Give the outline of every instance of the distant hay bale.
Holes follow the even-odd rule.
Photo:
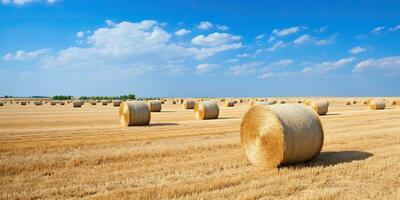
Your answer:
[[[120,121],[123,126],[139,126],[148,125],[150,121],[151,117],[151,115],[150,110],[146,102],[141,101],[126,101],[121,103],[119,109],[119,113]]]
[[[273,103],[269,101],[265,102],[266,101],[262,102],[255,102],[255,101],[250,104],[253,106],[260,105],[264,106],[269,105],[273,105]]]
[[[307,100],[306,102],[305,100],[305,105],[309,106],[311,108],[319,115],[324,115],[328,112],[328,108],[329,106],[327,101],[320,101],[322,100],[317,101]]]
[[[172,101],[172,104],[176,104],[176,101]]]
[[[113,103],[114,108],[115,107],[119,107],[122,101],[120,100],[114,100]]]
[[[241,143],[250,162],[255,165],[264,168],[271,168],[283,165],[307,161],[318,155],[322,148],[324,139],[324,132],[318,115],[306,106],[299,104],[287,104],[283,105],[279,104],[270,106],[254,106],[250,108],[244,116],[241,123]]]
[[[79,108],[83,105],[83,101],[79,100],[74,100],[73,103],[73,107],[75,108]]]
[[[302,101],[301,100],[297,100],[297,103],[302,103]]]
[[[20,105],[24,106],[28,104],[26,103],[28,102],[22,101],[21,100]]]
[[[200,120],[213,119],[217,119],[219,115],[219,107],[217,101],[213,100],[209,100],[211,101],[206,101],[198,102],[197,104],[197,108],[195,111],[196,119]]]
[[[194,109],[195,105],[196,102],[193,100],[184,100],[183,103],[183,108],[186,109]]]
[[[107,106],[109,102],[107,101],[109,100],[102,100],[101,102],[103,106]]]
[[[94,106],[95,105],[97,105],[97,102],[95,101],[91,101],[90,104]]]
[[[351,105],[351,102],[350,101],[346,101],[345,104],[346,105]]]
[[[40,101],[36,101],[35,100],[34,105],[39,106],[43,105],[44,104]]]
[[[352,101],[353,104],[357,104],[357,101],[355,100]]]
[[[371,110],[378,110],[385,109],[385,103],[384,101],[374,100],[375,101],[370,101],[368,105],[368,109]]]
[[[51,101],[50,104],[51,106],[55,106],[57,102],[55,101]]]
[[[280,103],[281,104],[286,104],[286,101],[285,100],[281,100]]]
[[[61,105],[65,105],[65,103],[66,102],[62,101],[58,103]]]
[[[4,103],[2,102],[0,102],[0,106],[4,106]]]
[[[147,102],[150,112],[160,112],[162,108],[161,101],[159,100],[151,100],[147,101]]]
[[[234,107],[235,103],[234,101],[230,100],[226,101],[225,102],[225,106],[228,107]]]

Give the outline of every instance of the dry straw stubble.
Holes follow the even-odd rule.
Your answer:
[[[307,107],[299,104],[287,104],[283,105],[261,106],[254,106],[250,108],[244,116],[241,125],[241,143],[250,162],[253,164],[262,168],[273,168],[282,165],[306,161],[311,159],[318,155],[322,148],[324,139],[324,135],[322,125],[317,114]]]

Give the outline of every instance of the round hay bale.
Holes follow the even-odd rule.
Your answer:
[[[148,125],[150,121],[151,117],[150,109],[146,103],[142,101],[126,101],[121,103],[119,109],[119,113],[120,121],[123,126],[139,126]]]
[[[95,105],[97,105],[97,102],[95,101],[91,101],[90,104],[94,106]]]
[[[101,102],[103,106],[107,106],[109,102],[107,101],[109,100],[102,100]]]
[[[353,104],[357,104],[357,101],[355,100],[352,101]]]
[[[34,105],[39,106],[43,105],[44,104],[40,101],[36,101],[35,100]]]
[[[287,104],[283,105],[279,104],[270,106],[254,106],[249,109],[244,116],[241,123],[241,143],[250,162],[255,165],[264,168],[273,168],[282,165],[301,162],[309,160],[318,155],[322,148],[324,139],[324,132],[318,115],[306,106],[299,104]]]
[[[186,109],[194,109],[196,102],[193,100],[185,100],[183,103],[183,108]]]
[[[0,102],[0,106],[4,106],[4,103],[2,102]]]
[[[345,104],[346,105],[351,105],[351,102],[350,101],[346,101]]]
[[[285,100],[281,100],[280,103],[281,104],[286,104],[286,101]]]
[[[150,112],[160,112],[162,108],[162,105],[160,100],[151,100],[147,101],[147,102]]]
[[[65,105],[65,103],[66,102],[62,101],[58,103],[61,105]]]
[[[328,102],[324,101],[317,101],[307,100],[306,102],[305,100],[305,105],[309,106],[312,109],[319,115],[325,115],[328,111],[328,106],[329,108]]]
[[[57,102],[55,101],[51,101],[50,104],[51,106],[55,106]]]
[[[74,102],[73,100],[73,108],[79,108],[83,105],[83,101],[79,100],[75,100]]]
[[[209,101],[205,101],[199,102],[197,104],[197,108],[195,111],[196,119],[200,120],[213,119],[217,119],[219,115],[219,107],[217,101],[213,100]]]
[[[24,106],[28,104],[26,103],[28,102],[22,101],[21,100],[20,105]]]
[[[115,107],[119,107],[122,101],[120,100],[114,100],[113,103],[114,108]]]
[[[226,101],[225,102],[225,106],[228,107],[234,107],[235,103],[234,101],[230,100]]]
[[[172,104],[176,104],[176,101],[172,101]]]
[[[301,100],[297,100],[297,103],[302,103],[302,101]]]
[[[385,108],[385,102],[383,101],[370,101],[368,105],[368,109],[371,110],[380,110]]]

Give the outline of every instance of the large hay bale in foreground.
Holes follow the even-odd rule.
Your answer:
[[[114,108],[115,107],[119,107],[122,101],[120,100],[114,100],[113,103]]]
[[[150,121],[151,117],[151,115],[150,110],[146,102],[141,101],[124,101],[126,102],[122,102],[119,109],[119,113],[120,121],[123,126],[139,126],[148,125]]]
[[[234,107],[235,103],[235,101],[231,100],[227,100],[229,101],[225,101],[225,106],[228,107]]]
[[[374,101],[370,101],[368,105],[368,109],[371,110],[380,110],[385,108],[385,103],[384,101],[380,101],[372,100]]]
[[[219,115],[219,109],[218,102],[214,100],[210,100],[212,101],[206,101],[198,102],[197,104],[197,108],[195,111],[196,119],[200,120],[213,119],[217,119]]]
[[[305,105],[309,106],[311,108],[319,115],[324,115],[328,112],[328,108],[329,106],[327,101],[323,101],[321,100],[317,101],[307,100],[306,102],[305,100]]]
[[[151,100],[147,101],[147,102],[150,112],[160,112],[162,108],[162,105],[160,100]]]
[[[73,107],[75,108],[79,108],[83,105],[83,101],[79,100],[75,100],[74,102],[73,100]]]
[[[193,100],[184,100],[183,103],[183,108],[186,109],[194,109],[195,105],[196,102]]]
[[[279,104],[270,106],[254,106],[249,109],[242,119],[241,128],[241,143],[250,162],[255,165],[264,168],[270,168],[282,165],[306,161],[311,159],[318,155],[322,148],[324,139],[323,129],[318,115],[310,109],[304,105],[298,104]]]

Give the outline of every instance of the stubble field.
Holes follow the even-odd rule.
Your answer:
[[[320,116],[325,134],[325,141],[321,154],[312,161],[295,165],[283,166],[277,169],[263,170],[251,165],[247,160],[240,143],[240,119],[251,105],[239,104],[230,108],[220,105],[220,119],[199,121],[195,119],[193,110],[184,110],[181,105],[164,104],[162,112],[151,114],[151,125],[142,127],[123,127],[119,124],[118,107],[85,104],[82,108],[72,108],[71,104],[51,106],[47,104],[42,106],[7,104],[0,108],[0,199],[74,199],[78,198],[101,199],[283,199],[400,199],[400,107],[391,106],[377,111],[367,110],[365,105],[356,104],[347,106],[339,100],[330,104],[328,115]]]

